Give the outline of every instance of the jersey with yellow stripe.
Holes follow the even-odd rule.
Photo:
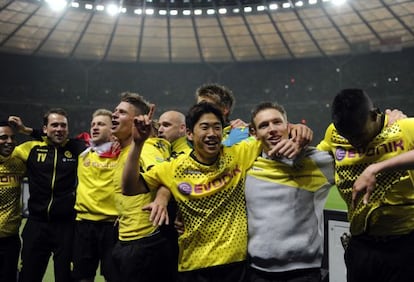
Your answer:
[[[155,232],[158,228],[153,226],[149,219],[149,213],[146,211],[142,211],[142,208],[154,200],[156,191],[151,191],[147,193],[133,196],[126,196],[122,194],[121,182],[123,169],[128,156],[130,145],[121,150],[117,167],[114,177],[115,193],[115,202],[119,215],[119,240],[124,241],[130,241],[139,239],[147,236]],[[157,138],[149,138],[144,145],[140,159],[141,168],[145,171],[152,168],[155,165],[162,162],[168,158],[170,154],[170,150],[168,140]]]
[[[388,159],[414,148],[414,118],[402,119],[387,127],[388,120],[386,117],[382,130],[368,145],[365,149],[355,149],[346,139],[339,135],[333,124],[328,127],[323,141],[318,145],[319,149],[331,152],[335,159],[335,181],[341,195],[348,207],[348,218],[350,222],[350,230],[353,235],[364,233],[372,235],[396,235],[409,233],[414,230],[414,194],[413,171],[404,170],[385,172],[377,175],[377,186],[371,196],[368,204],[364,204],[361,197],[355,207],[351,207],[352,199],[352,187],[354,182],[366,167],[373,163]]]
[[[21,221],[21,179],[25,172],[25,165],[19,158],[11,157],[6,159],[2,159],[0,163],[0,238],[6,237],[18,234]]]
[[[78,181],[76,197],[75,209],[77,212],[76,220],[105,221],[116,221],[118,214],[115,204],[114,198],[115,192],[115,188],[113,180],[115,170],[117,166],[118,158],[116,157],[111,158],[105,157],[101,157],[96,151],[90,150],[84,155],[80,154],[78,162]]]
[[[248,249],[251,266],[262,271],[273,272],[281,272],[299,269],[317,268],[321,266],[323,251],[323,236],[324,232],[323,209],[329,190],[334,183],[334,171],[333,160],[330,154],[308,147],[292,165],[277,160],[273,160],[263,157],[259,157],[247,173],[245,193],[248,216],[248,228],[249,232]]]
[[[191,153],[181,155],[176,159],[160,164],[142,175],[146,183],[151,190],[156,190],[161,184],[169,188],[178,204],[185,228],[184,234],[179,237],[179,271],[189,271],[218,265],[222,265],[245,260],[247,247],[247,225],[244,189],[246,170],[250,167],[260,151],[260,142],[253,142],[244,142],[228,147],[223,146],[218,159],[213,165],[205,165],[196,161]]]

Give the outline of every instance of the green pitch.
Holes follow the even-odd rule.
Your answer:
[[[333,186],[330,191],[328,197],[327,201],[325,205],[325,209],[340,210],[347,210],[347,207],[344,201],[339,194],[338,190],[337,190],[336,186]]]

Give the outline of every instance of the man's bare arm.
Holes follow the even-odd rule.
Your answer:
[[[129,153],[125,165],[123,169],[122,178],[122,194],[131,196],[148,192],[143,182],[140,178],[140,165],[139,160],[141,155],[142,149],[147,138],[150,136],[152,128],[152,116],[154,112],[154,106],[152,105],[148,114],[149,115],[140,115],[134,118],[134,123],[132,127],[132,131],[133,141],[131,144]]]

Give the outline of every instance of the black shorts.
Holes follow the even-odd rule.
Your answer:
[[[243,261],[229,264],[210,267],[205,268],[191,271],[179,272],[178,277],[178,282],[233,282],[242,282],[246,281],[246,276],[247,262]]]
[[[268,272],[262,271],[249,267],[248,272],[247,278],[246,282],[264,282],[287,281],[293,281],[298,282],[302,281],[311,282],[318,282],[322,281],[321,273],[321,269],[319,268],[298,269],[289,271],[279,272]]]
[[[170,245],[164,237],[159,232],[150,236],[131,241],[118,241],[113,252],[114,259],[120,272],[120,280],[123,282],[138,282],[142,281],[151,282],[157,282],[164,281],[173,282],[177,272],[177,266],[173,257]]]
[[[0,238],[0,281],[16,281],[17,276],[17,272],[18,260],[20,252],[21,244],[20,238],[18,234],[17,235]]]
[[[80,280],[84,279],[91,280],[95,277],[99,262],[101,267],[101,273],[105,278],[106,281],[118,281],[119,276],[113,263],[112,252],[118,237],[118,229],[113,222],[85,221],[77,221],[75,225],[75,232],[73,252],[73,262],[74,266],[73,273],[75,279]]]

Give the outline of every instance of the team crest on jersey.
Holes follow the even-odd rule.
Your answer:
[[[182,194],[186,195],[190,195],[192,191],[192,187],[189,183],[185,182],[178,184],[178,189]]]
[[[64,154],[66,158],[72,158],[73,157],[71,152],[69,151],[65,151],[65,153]]]

